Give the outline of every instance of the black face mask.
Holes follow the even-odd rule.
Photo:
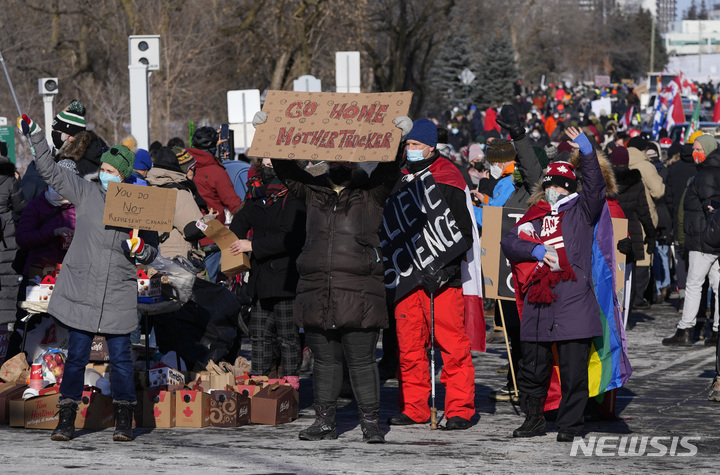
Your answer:
[[[345,185],[351,181],[352,175],[352,169],[344,167],[338,167],[336,168],[330,168],[328,172],[329,177],[332,182],[337,185]]]
[[[482,162],[475,162],[474,164],[473,162],[473,166],[477,171],[481,172],[485,170],[485,168]]]
[[[261,170],[261,178],[264,184],[269,184],[276,176],[276,174],[274,168],[272,167],[263,166]]]
[[[62,133],[58,131],[52,129],[51,133],[51,137],[55,148],[59,150],[64,144],[63,140],[62,139]]]

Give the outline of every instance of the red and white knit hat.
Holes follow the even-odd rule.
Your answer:
[[[562,161],[557,161],[549,164],[543,179],[543,189],[553,186],[559,186],[569,191],[567,192],[574,193],[577,189],[577,181],[574,166],[568,162]]]

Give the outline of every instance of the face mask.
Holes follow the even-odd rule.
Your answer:
[[[109,182],[113,182],[120,183],[123,181],[121,177],[101,171],[99,174],[99,178],[101,183],[104,190],[107,191]]]
[[[699,164],[703,162],[706,158],[705,154],[701,152],[697,151],[693,151],[692,156],[696,164]]]
[[[491,163],[490,164],[490,171],[489,169],[491,176],[495,179],[499,179],[502,175],[502,169],[496,165]]]
[[[545,197],[547,202],[552,206],[553,206],[561,199],[568,195],[565,193],[561,193],[553,189],[549,188],[545,190]]]
[[[411,162],[416,162],[424,159],[423,153],[425,149],[424,147],[423,149],[417,150],[408,149],[406,150],[407,160]]]
[[[270,183],[276,176],[276,174],[274,170],[274,168],[270,167],[263,166],[261,172],[261,177],[262,181],[266,184]]]
[[[330,168],[328,172],[330,180],[337,185],[345,185],[349,183],[352,177],[352,169],[345,167],[336,167]]]
[[[531,134],[532,137],[536,139],[540,138],[540,133],[536,131],[533,131]]]
[[[453,134],[457,134],[459,131],[459,129],[457,128],[452,128],[451,133]]]
[[[54,145],[57,150],[58,148],[58,150],[64,145],[65,141],[63,138],[64,133],[55,130],[51,130],[51,137]]]
[[[48,201],[53,204],[64,204],[70,202],[65,199],[51,187],[48,186],[48,188],[45,193],[45,196]]]
[[[474,162],[473,165],[474,169],[480,172],[481,172],[485,169],[482,162]]]
[[[553,116],[555,119],[559,118],[559,114],[553,114]]]

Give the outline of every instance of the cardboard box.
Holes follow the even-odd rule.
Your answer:
[[[26,301],[31,302],[48,301],[52,294],[56,281],[54,277],[48,275],[44,277],[39,285],[28,285],[26,289]]]
[[[296,391],[290,386],[286,386],[274,384],[263,388],[256,394],[252,398],[251,422],[254,423],[274,425],[291,422],[296,412],[297,400],[295,395]]]
[[[197,225],[207,237],[211,239],[217,244],[221,251],[221,271],[226,277],[230,278],[239,273],[244,272],[250,269],[250,262],[247,254],[243,253],[236,255],[231,254],[229,249],[230,245],[238,239],[236,235],[222,224],[219,220],[215,219],[207,223],[203,223],[198,221]]]
[[[94,362],[105,362],[109,361],[109,353],[106,340],[103,336],[96,335],[93,339],[91,346],[91,351],[89,361]]]
[[[11,383],[5,383],[0,386],[0,424],[8,424],[10,419],[10,401],[15,400],[22,400],[22,395],[29,385],[13,382]],[[24,426],[24,422],[22,426]]]
[[[142,404],[143,408],[143,427],[150,428],[171,428],[176,426],[176,392],[161,390],[148,390],[143,392],[143,400]]]
[[[25,427],[25,400],[20,397],[9,401],[9,425],[12,427]]]
[[[149,370],[149,387],[153,387],[173,385],[185,385],[185,379],[182,373],[162,363],[159,363]]]
[[[200,391],[184,390],[176,391],[176,427],[188,427],[201,428],[210,425],[210,399],[209,394]]]
[[[144,269],[137,269],[137,278],[138,296],[139,298],[146,297],[157,297],[161,295],[161,275],[157,273],[151,276],[148,276]]]
[[[110,427],[114,427],[114,409],[112,397],[104,395],[98,391],[84,391],[82,397],[75,423],[76,429],[102,429]]]
[[[250,398],[235,391],[227,390],[214,390],[210,392],[210,425],[216,427],[235,427],[250,424],[250,413],[251,405]]]
[[[11,411],[11,425],[15,427],[23,427],[37,429],[55,429],[58,423],[59,418],[57,414],[58,393],[30,398],[25,400],[17,400],[11,401],[12,406]],[[20,426],[19,413],[23,414],[22,419],[23,423]],[[22,412],[20,410],[21,402],[23,407]]]
[[[233,388],[239,393],[247,396],[251,398],[259,392],[263,387],[259,385],[247,384],[238,384]]]

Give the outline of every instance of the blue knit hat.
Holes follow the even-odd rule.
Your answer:
[[[135,158],[133,168],[135,170],[148,170],[153,167],[153,163],[150,155],[148,151],[144,149],[138,149],[135,153]]]
[[[431,147],[436,147],[438,140],[438,133],[436,125],[431,121],[427,119],[420,119],[413,122],[413,127],[406,137],[406,140],[413,140],[422,143]]]

